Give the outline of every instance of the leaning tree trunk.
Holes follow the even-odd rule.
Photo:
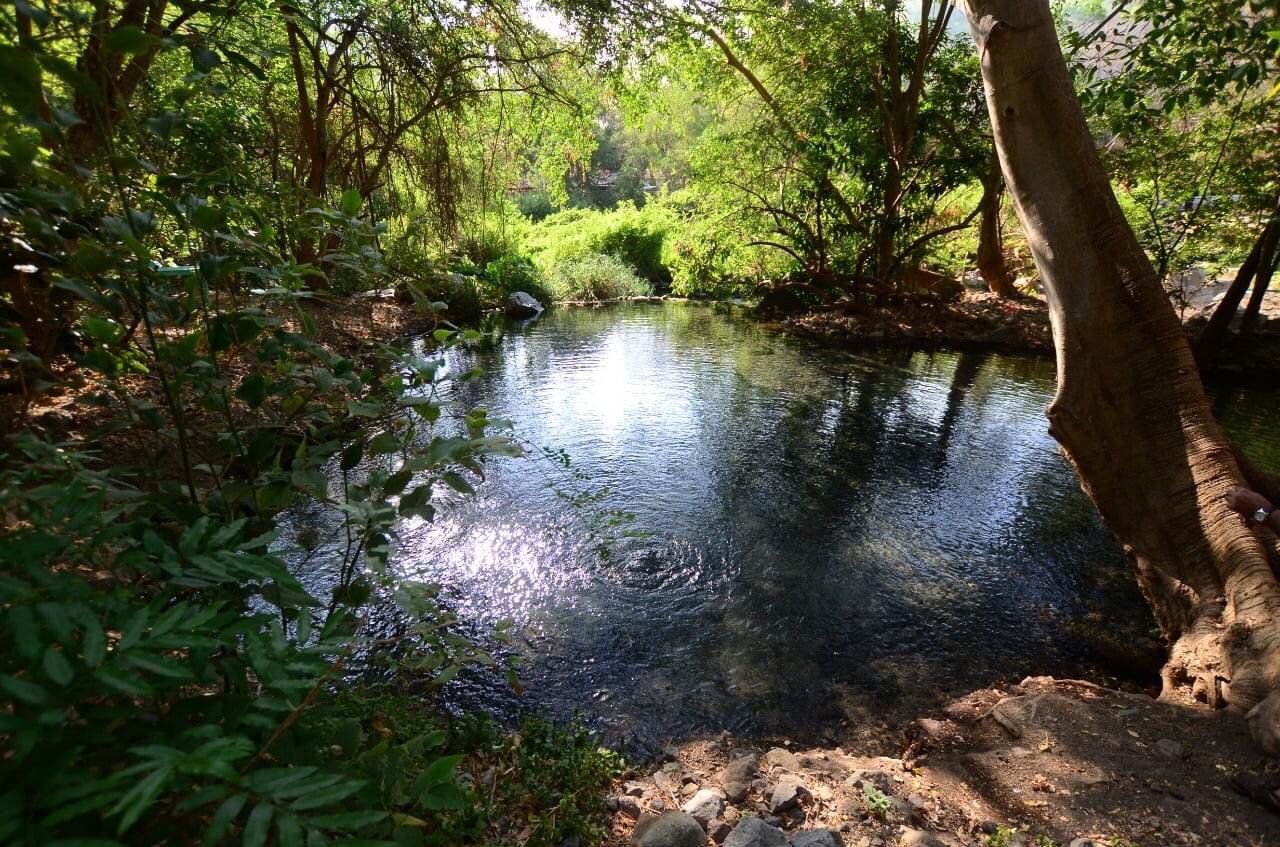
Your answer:
[[[976,255],[977,269],[991,292],[1002,298],[1013,298],[1017,292],[1012,274],[1006,263],[1000,229],[1000,216],[1003,181],[998,154],[993,148],[988,169],[983,179],[983,192],[980,203],[979,240]]]
[[[1197,340],[1195,350],[1196,359],[1202,367],[1208,366],[1221,350],[1230,325],[1246,292],[1260,268],[1263,257],[1274,249],[1277,237],[1280,237],[1280,209],[1276,210],[1260,234],[1246,260],[1238,270],[1235,278],[1224,294]]]
[[[1262,261],[1255,278],[1254,288],[1241,319],[1238,338],[1241,342],[1251,334],[1259,317],[1262,305],[1277,267],[1277,262],[1280,258],[1280,243],[1273,241],[1270,252]]]
[[[968,16],[979,52],[989,112],[1006,182],[1046,288],[1058,364],[1058,391],[1047,412],[1051,429],[1103,518],[1123,546],[1145,594],[1173,649],[1163,672],[1166,699],[1189,698],[1246,709],[1262,702],[1272,732],[1258,732],[1265,747],[1280,742],[1274,718],[1280,714],[1280,588],[1268,562],[1278,551],[1272,534],[1248,528],[1224,501],[1229,487],[1245,482],[1231,447],[1212,415],[1183,331],[1152,267],[1121,212],[1084,119],[1056,34],[1048,0],[968,0]]]

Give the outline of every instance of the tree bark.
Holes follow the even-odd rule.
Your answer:
[[[1001,196],[1003,192],[1003,178],[998,154],[993,148],[989,168],[983,180],[983,192],[980,202],[979,237],[976,258],[977,269],[991,292],[1002,298],[1014,298],[1017,293],[1013,277],[1006,263],[1000,229]]]
[[[1164,698],[1248,708],[1264,702],[1274,716],[1280,701],[1280,590],[1268,559],[1277,552],[1276,538],[1264,530],[1249,528],[1224,500],[1228,489],[1245,481],[1230,446],[1212,415],[1188,342],[1155,272],[1119,208],[1076,97],[1056,34],[1048,0],[968,0],[967,12],[980,57],[988,108],[1007,185],[1046,288],[1058,362],[1058,390],[1047,412],[1051,430],[1103,518],[1122,545],[1172,650],[1163,674]],[[1265,748],[1280,743],[1273,719],[1270,733],[1257,731]]]
[[[1258,271],[1264,254],[1270,251],[1280,233],[1280,203],[1259,236],[1246,260],[1239,269],[1235,278],[1223,296],[1197,341],[1195,350],[1196,358],[1201,367],[1207,366],[1220,352],[1231,322],[1235,315],[1243,298]]]

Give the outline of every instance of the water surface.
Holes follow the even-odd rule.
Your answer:
[[[483,368],[485,376],[461,386],[452,399],[510,419],[534,458],[494,461],[477,497],[442,512],[434,523],[404,523],[392,565],[406,576],[442,583],[460,617],[481,633],[503,619],[514,620],[526,693],[518,700],[497,677],[471,673],[448,693],[459,708],[535,709],[563,718],[579,712],[611,737],[643,744],[721,729],[760,734],[804,734],[843,718],[900,717],[962,690],[1032,673],[1077,674],[1098,669],[1099,652],[1081,632],[1107,630],[1127,642],[1150,636],[1154,626],[1120,555],[1046,431],[1044,409],[1054,389],[1052,363],[1010,356],[892,351],[856,354],[819,349],[757,325],[746,313],[702,305],[652,304],[595,309],[559,309],[509,332],[497,346],[459,355],[450,366]],[[1230,391],[1219,399],[1228,427],[1247,440],[1260,434],[1268,403]]]

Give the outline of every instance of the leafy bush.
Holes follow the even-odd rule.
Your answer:
[[[652,289],[649,283],[638,276],[627,263],[617,257],[598,254],[589,254],[582,257],[561,262],[555,266],[548,280],[548,285],[556,300],[601,302],[651,294]]]
[[[517,291],[524,291],[545,304],[550,302],[554,299],[545,284],[543,274],[539,268],[526,255],[506,254],[491,262],[485,268],[483,274],[490,295],[496,299],[501,300],[511,293]]]
[[[656,286],[665,287],[671,281],[671,274],[663,260],[663,245],[674,220],[666,208],[654,202],[641,208],[626,203],[613,210],[570,209],[549,216],[529,228],[522,245],[545,272],[551,274],[560,263],[584,258],[592,254],[613,255],[631,267],[635,273]]]
[[[132,112],[102,156],[71,157],[65,131],[83,124],[60,87],[42,91],[40,73],[11,76],[0,109],[0,228],[12,253],[2,269],[5,435],[0,447],[0,713],[0,844],[192,844],[457,843],[448,832],[481,814],[485,802],[463,776],[463,760],[439,727],[399,727],[349,690],[349,665],[377,659],[383,676],[435,691],[468,664],[500,670],[503,663],[463,637],[430,586],[397,579],[386,566],[403,519],[431,520],[445,492],[467,495],[489,459],[521,452],[482,411],[445,407],[447,348],[483,340],[443,321],[444,304],[411,282],[404,287],[434,329],[426,347],[378,340],[375,327],[343,323],[351,304],[333,293],[388,285],[392,278],[375,246],[382,229],[356,191],[310,199],[291,213],[276,188],[234,167],[254,154],[229,136],[213,147],[199,106],[227,93],[214,74],[222,58],[202,42],[183,45],[121,25],[106,40],[109,51],[150,49],[181,85],[178,112]],[[605,759],[588,758],[576,736],[552,733],[548,740],[591,779],[546,832],[587,832]],[[55,385],[72,404],[79,434],[64,440],[41,431],[29,414]],[[5,46],[10,64],[71,66],[43,37]],[[286,536],[279,515],[304,504],[306,524]],[[397,622],[393,633],[368,631],[374,605]],[[557,813],[546,798],[528,803],[529,814]],[[291,567],[304,561],[318,588],[306,586]],[[566,779],[550,752],[540,768]],[[49,100],[58,123],[39,116]]]

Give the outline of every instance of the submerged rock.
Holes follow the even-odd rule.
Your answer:
[[[669,811],[660,816],[643,820],[637,825],[632,838],[632,844],[636,847],[704,847],[706,837],[701,825],[689,815],[678,811]]]
[[[522,291],[515,291],[508,295],[504,303],[504,311],[507,316],[514,318],[527,318],[532,317],[544,310],[542,304],[529,294]]]
[[[724,842],[724,847],[787,847],[787,839],[781,830],[768,824],[760,818],[750,817],[742,820],[729,835]]]

